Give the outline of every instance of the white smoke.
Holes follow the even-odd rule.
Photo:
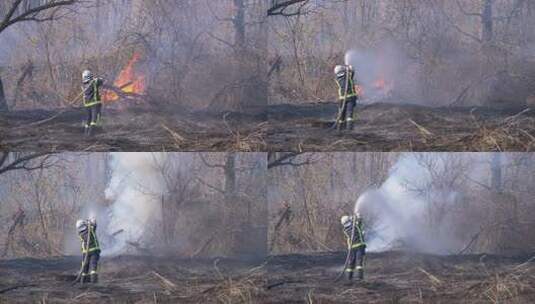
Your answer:
[[[147,235],[147,228],[161,219],[161,208],[160,199],[165,190],[165,184],[163,178],[158,169],[157,164],[163,162],[166,153],[125,153],[111,153],[111,180],[105,191],[106,200],[113,202],[109,208],[109,222],[107,226],[107,231],[109,235],[120,230],[124,231],[115,236],[111,247],[106,250],[108,254],[115,254],[123,252],[127,249],[127,241],[143,243]]]
[[[410,62],[402,48],[390,41],[385,41],[375,47],[367,48],[353,48],[345,53],[345,63],[353,66],[356,73],[355,78],[358,85],[362,87],[363,91],[360,102],[364,103],[385,102],[397,103],[401,102],[406,103],[417,103],[422,100],[421,93],[421,88],[413,73],[408,67]]]
[[[391,249],[400,246],[423,252],[446,254],[454,251],[463,243],[452,233],[454,222],[448,214],[443,214],[440,221],[430,221],[430,210],[433,206],[432,202],[439,202],[446,210],[450,210],[454,205],[459,203],[461,195],[453,189],[439,189],[430,187],[431,175],[418,160],[416,156],[411,154],[404,154],[391,171],[387,180],[377,189],[368,190],[359,197],[355,205],[355,211],[360,213],[369,220],[372,227],[367,227],[370,232],[367,238],[368,248],[373,251],[381,251]],[[437,158],[435,170],[448,170],[445,159]],[[425,196],[414,188],[427,188]]]

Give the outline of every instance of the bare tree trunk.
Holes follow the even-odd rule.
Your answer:
[[[246,40],[245,27],[245,9],[246,11],[244,0],[234,0],[234,4],[236,8],[236,14],[233,19],[233,21],[235,32],[235,43],[237,47],[238,56],[242,55],[245,45]]]
[[[502,166],[501,153],[493,153],[492,155],[491,166],[491,186],[493,190],[499,193],[502,192],[503,188],[502,173]]]
[[[40,193],[41,188],[39,187],[35,187],[36,200],[37,208],[39,219],[40,227],[41,225],[43,239],[45,242],[45,247],[44,249],[48,255],[52,253],[49,235],[48,234],[48,229],[44,215],[44,212],[42,206],[42,197]],[[39,180],[41,179],[40,177]]]
[[[482,29],[482,35],[481,40],[482,38],[483,43],[487,43],[491,41],[493,38],[493,1],[495,0],[484,0],[483,2],[483,6],[481,15]]]
[[[225,178],[224,187],[224,224],[229,234],[230,245],[228,249],[230,256],[240,252],[240,240],[239,229],[242,216],[240,214],[240,206],[236,192],[236,174],[235,169],[236,153],[227,153],[223,169]]]
[[[3,111],[7,111],[9,110],[5,96],[2,79],[0,74],[0,112]]]

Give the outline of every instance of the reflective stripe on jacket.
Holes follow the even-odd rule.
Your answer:
[[[352,249],[359,248],[366,245],[364,238],[362,226],[362,221],[359,221],[355,222],[352,218],[349,225],[345,226],[343,231],[346,237],[347,245],[348,249]],[[351,243],[351,238],[352,228],[354,224],[355,230],[353,240]]]
[[[355,90],[354,81],[354,71],[349,71],[349,78],[346,83],[346,78],[348,74],[346,71],[343,72],[336,75],[336,83],[338,87],[338,91],[339,99],[344,100],[342,99],[357,96],[357,94]],[[347,84],[347,92],[344,92],[345,89]]]
[[[83,92],[83,99],[84,105],[85,107],[89,107],[101,103],[100,88],[104,81],[100,78],[95,78],[97,79],[92,80],[86,84],[83,84],[82,88]]]
[[[88,229],[85,230],[79,233],[79,236],[81,241],[82,249],[82,253],[86,254],[87,253],[91,253],[96,251],[100,251],[100,248],[98,240],[96,234],[95,229],[96,231],[96,225],[88,225]],[[89,238],[89,243],[87,247],[88,236]]]

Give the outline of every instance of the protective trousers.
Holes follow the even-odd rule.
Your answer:
[[[357,97],[355,96],[351,96],[353,97],[349,97],[345,100],[347,100],[344,107],[343,104],[343,100],[344,99],[340,100],[340,107],[342,107],[341,112],[340,119],[338,123],[339,129],[341,129],[345,122],[345,125],[346,129],[351,130],[353,129],[354,117],[354,110],[356,106]]]
[[[93,105],[86,107],[87,114],[86,127],[87,128],[88,128],[100,125],[101,115],[102,104],[100,103],[98,104]]]
[[[98,251],[91,252],[82,256],[82,263],[86,263],[83,266],[82,270],[82,274],[81,276],[82,282],[87,282],[98,283],[98,264],[100,256],[100,252],[97,250]],[[86,260],[86,256],[87,254],[87,259]]]
[[[354,275],[354,272],[357,272],[357,278],[361,280],[364,278],[363,267],[365,252],[365,248],[366,247],[362,246],[360,247],[351,249],[350,252],[350,257],[349,264],[346,270],[347,275],[346,276],[348,280],[352,280]]]

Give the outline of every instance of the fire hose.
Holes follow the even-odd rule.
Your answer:
[[[13,129],[25,128],[33,126],[35,126],[43,124],[55,119],[66,112],[67,111],[77,102],[79,98],[83,96],[84,92],[83,90],[82,92],[73,99],[69,101],[67,101],[66,106],[65,108],[45,119],[35,122],[22,126]]]
[[[83,94],[85,92],[82,92],[72,100],[67,102],[66,104],[68,107],[56,113],[49,117],[39,121],[28,124],[13,129],[27,128],[28,127],[37,126],[53,120],[61,115],[70,109],[69,107],[73,105]]]
[[[350,76],[348,72],[349,70],[349,66],[346,66],[346,75],[343,100],[341,106],[339,107],[337,116],[335,122],[331,128],[341,128],[340,121],[341,118],[345,108],[346,108],[348,91],[349,87],[349,76]]]
[[[355,231],[356,221],[354,217],[352,219],[352,226],[350,238],[345,261],[343,269],[341,273],[336,277],[335,282],[339,281],[342,277],[346,271],[347,267],[348,268],[351,256],[352,246],[353,248],[353,242],[355,234]]]
[[[84,283],[83,280],[81,280],[84,269],[86,266],[88,262],[89,252],[89,243],[91,235],[91,227],[92,227],[91,223],[89,223],[88,228],[88,232],[86,240],[86,244],[85,248],[86,252],[82,262],[82,265],[80,270],[76,278],[72,283],[72,285],[73,285],[80,281],[82,285]]]

